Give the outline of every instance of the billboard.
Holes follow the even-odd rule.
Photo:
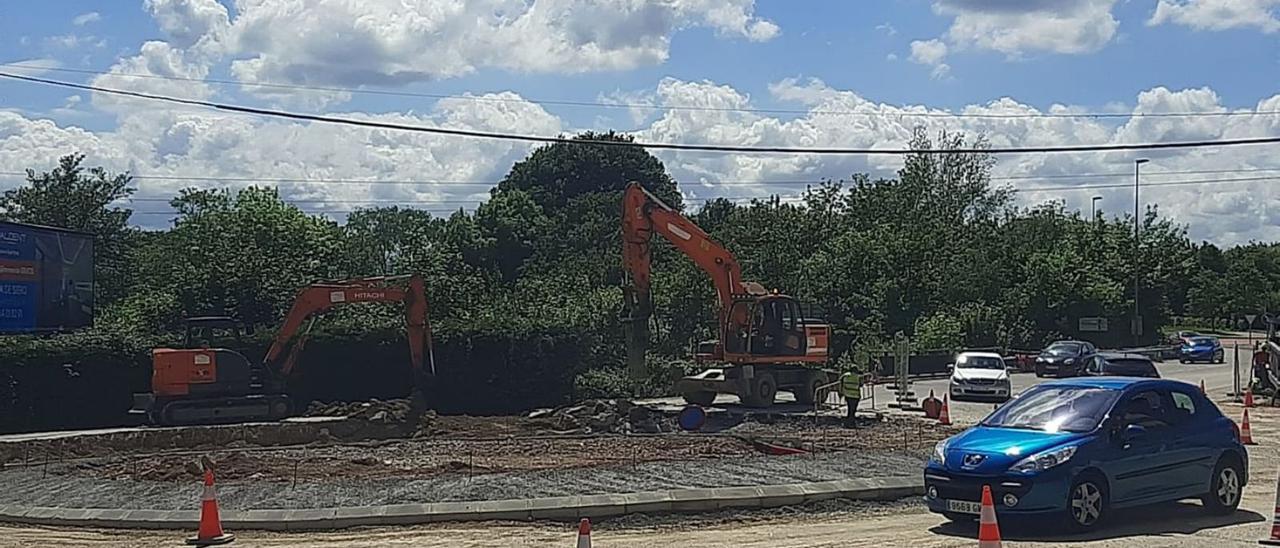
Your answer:
[[[92,326],[94,314],[94,259],[92,235],[68,230],[0,221],[0,333],[69,330]]]

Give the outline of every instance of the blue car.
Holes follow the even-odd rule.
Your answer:
[[[1214,363],[1224,363],[1224,351],[1219,340],[1215,337],[1203,336],[1196,336],[1184,339],[1179,351],[1179,358],[1181,363],[1195,362],[1200,361]]]
[[[1240,501],[1248,473],[1248,454],[1240,441],[1238,427],[1194,386],[1174,380],[1117,377],[1086,377],[1045,382],[1029,389],[988,416],[982,423],[937,444],[924,472],[928,508],[953,520],[971,520],[978,514],[983,486],[991,486],[998,515],[1015,517],[1046,516],[1062,518],[1073,529],[1095,529],[1114,509],[1198,497],[1210,512],[1233,513]]]

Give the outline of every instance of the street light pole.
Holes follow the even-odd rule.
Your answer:
[[[1091,219],[1095,221],[1097,217],[1096,210],[1096,206],[1097,202],[1101,200],[1103,196],[1093,196],[1091,199]]]
[[[1145,158],[1135,159],[1134,200],[1134,245],[1133,252],[1134,284],[1134,305],[1132,325],[1131,329],[1133,333],[1135,347],[1139,345],[1140,336],[1139,293],[1140,268],[1139,259],[1140,242],[1139,237],[1139,198],[1140,176],[1140,166],[1150,160]]]

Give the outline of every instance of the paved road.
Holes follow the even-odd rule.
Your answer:
[[[1235,348],[1227,342],[1224,364],[1181,364],[1176,361],[1157,362],[1157,368],[1163,377],[1175,379],[1198,385],[1204,380],[1206,390],[1216,399],[1221,399],[1233,390]],[[952,401],[950,407],[953,420],[964,423],[974,423],[986,416],[993,408],[993,403],[958,402]],[[913,389],[919,399],[927,397],[931,389],[939,399],[948,391],[949,378],[937,378],[913,382]],[[1018,393],[1030,387],[1050,379],[1038,378],[1032,373],[1016,373],[1011,376],[1014,392]],[[893,394],[885,385],[876,387],[875,402],[876,408],[883,409],[893,398]],[[1242,383],[1249,373],[1250,351],[1243,343],[1240,347],[1240,364]],[[870,402],[863,402],[863,408],[869,406]]]

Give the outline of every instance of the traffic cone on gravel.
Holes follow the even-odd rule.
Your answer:
[[[982,494],[982,498],[980,511],[978,543],[979,548],[1002,548],[1002,544],[991,492],[989,485],[984,485]]]
[[[1241,443],[1245,445],[1256,445],[1252,438],[1248,410],[1246,409],[1243,413],[1242,422],[1240,428],[1240,435]]]
[[[212,469],[206,466],[204,473],[204,483],[202,495],[201,512],[197,536],[186,539],[186,544],[198,546],[208,546],[226,544],[231,542],[235,539],[234,535],[224,532],[221,526]]]
[[[938,423],[942,425],[952,425],[949,413],[949,404],[948,395],[944,394],[941,410],[938,417]]]
[[[1269,539],[1258,540],[1259,544],[1275,546],[1280,546],[1280,478],[1278,478],[1277,484],[1275,509],[1273,515],[1273,525]]]
[[[1244,398],[1244,408],[1250,408],[1254,407],[1254,400],[1252,392],[1251,386],[1246,387]]]
[[[577,544],[577,548],[591,548],[591,525],[589,519],[583,518],[580,522]]]

